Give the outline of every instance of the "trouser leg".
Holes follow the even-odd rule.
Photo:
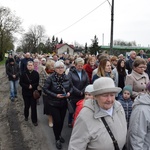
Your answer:
[[[29,109],[31,105],[30,98],[30,97],[23,96],[24,102],[24,114],[25,118],[28,118],[29,114]]]
[[[51,107],[51,111],[53,119],[53,130],[55,137],[56,141],[59,140],[59,135],[60,137],[61,133],[63,126],[64,120],[66,113],[67,106],[66,108],[66,106],[63,108],[54,107],[50,106]]]
[[[9,81],[10,87],[10,98],[14,98],[14,81]]]
[[[31,119],[33,123],[36,123],[37,121],[37,101],[35,99],[31,98]]]
[[[16,98],[17,94],[18,84],[18,80],[17,80],[15,81],[14,82],[14,95]]]
[[[68,116],[68,124],[72,124],[73,120],[73,113],[69,113]],[[74,109],[75,111],[76,107],[76,103],[75,103],[71,101],[72,106]]]

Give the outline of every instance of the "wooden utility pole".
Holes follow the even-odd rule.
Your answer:
[[[110,37],[111,35],[110,40],[110,55],[113,55],[113,30],[114,16],[114,0],[112,0],[111,11],[111,32]]]

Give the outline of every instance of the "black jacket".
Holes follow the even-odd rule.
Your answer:
[[[128,59],[125,64],[126,66],[127,71],[128,69],[128,74],[131,74],[133,66],[132,65],[134,61],[130,58],[129,57],[129,61]]]
[[[33,91],[36,90],[39,84],[39,73],[36,71],[34,70],[30,73],[27,69],[27,71],[23,73],[20,77],[20,82],[19,82],[22,88],[22,95],[25,96],[33,96]],[[33,88],[31,89],[29,89],[29,85],[31,84]],[[28,78],[29,76],[29,80]]]
[[[19,72],[20,72],[18,64],[16,64],[12,65],[8,63],[6,67],[6,73],[8,76],[9,81],[15,81],[19,79],[19,74],[20,76]],[[13,78],[13,75],[16,75],[16,78]]]
[[[79,76],[75,67],[73,68],[71,68],[68,74],[68,77],[72,83],[73,87],[73,92],[71,96],[71,100],[76,103],[78,101],[84,98],[84,92],[86,87],[89,83],[89,79],[87,74],[85,70],[83,68],[82,71],[81,81],[79,77]]]
[[[57,98],[57,94],[64,94],[63,90],[61,88],[57,89],[57,82],[55,77],[55,73],[52,73],[47,79],[45,82],[44,86],[43,87],[43,91],[46,95],[47,93],[48,99],[48,103],[53,106],[59,107],[63,107],[63,106],[67,105],[67,103],[66,98]],[[63,81],[62,85],[65,89],[67,94],[68,91],[71,94],[73,90],[72,87],[71,83],[68,77],[65,74],[64,79],[64,81]]]

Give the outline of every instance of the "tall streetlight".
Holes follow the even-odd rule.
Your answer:
[[[113,30],[114,16],[114,0],[112,0],[111,11],[111,27],[110,40],[110,55],[114,54],[113,53]]]

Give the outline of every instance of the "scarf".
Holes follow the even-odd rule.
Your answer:
[[[57,86],[57,90],[60,90],[58,89],[63,90],[63,86],[62,83],[64,82],[65,74],[64,72],[60,77],[55,71],[54,74],[56,80]]]
[[[51,74],[55,71],[53,70],[45,69],[45,70],[47,74]]]

